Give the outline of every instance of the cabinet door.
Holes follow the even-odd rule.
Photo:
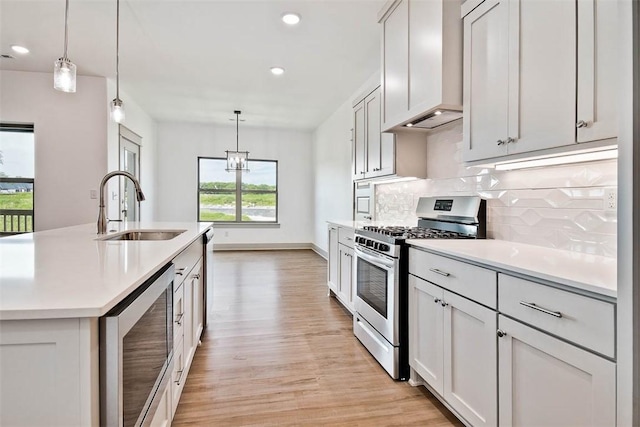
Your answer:
[[[353,298],[352,292],[353,286],[353,282],[352,278],[353,274],[353,250],[344,245],[340,245],[340,269],[339,290],[339,294],[342,300],[352,312],[353,308],[352,302]]]
[[[496,343],[497,317],[496,312],[450,292],[444,290],[444,300],[446,304],[444,311],[444,397],[449,405],[461,414],[472,426],[496,426],[498,418],[497,371],[497,347]]]
[[[334,293],[338,293],[339,273],[339,258],[338,235],[338,228],[335,226],[329,226],[328,231],[328,286]]]
[[[354,156],[353,163],[353,179],[363,179],[366,171],[366,149],[365,104],[364,100],[354,107],[353,141]]]
[[[509,95],[511,99],[511,108],[509,112],[509,135],[504,135],[512,138],[515,142],[507,144],[509,154],[528,152],[562,146],[575,144],[576,90],[576,25],[577,1],[572,1],[509,0],[509,22],[510,42],[514,42],[514,47],[509,52],[510,71],[509,76]],[[514,101],[518,107],[515,115]]]
[[[409,364],[433,389],[442,395],[444,386],[443,375],[443,308],[440,303],[443,298],[443,289],[414,276],[409,275]]]
[[[193,288],[193,329],[192,327],[194,347],[198,345],[204,329],[204,321],[206,314],[204,311],[204,293],[204,285],[205,281],[204,276],[204,269],[203,264],[204,260],[202,260],[195,266],[193,271],[197,272],[192,282]]]
[[[198,344],[203,325],[203,315],[202,311],[203,305],[202,272],[202,263],[200,260],[189,274],[183,285],[185,288],[184,292],[185,304],[184,339],[184,347],[186,366],[190,366],[192,360]]]
[[[463,160],[470,161],[501,156],[507,153],[505,143],[499,143],[507,138],[508,133],[509,79],[509,5],[508,0],[487,0],[465,17],[464,23],[463,132]]]
[[[401,121],[408,109],[408,62],[409,27],[408,0],[402,0],[382,24],[383,28],[382,41],[383,45],[382,54],[382,87],[384,88],[382,114],[383,128],[388,129]]]
[[[506,335],[498,339],[499,355],[499,390],[500,426],[614,426],[616,422],[616,367],[614,363],[500,315],[499,325]]]
[[[396,141],[396,135],[392,133],[381,133],[380,150],[380,170],[379,175],[389,175],[397,173],[395,167],[396,161],[396,152],[395,147]]]
[[[380,130],[381,126],[380,118],[381,118],[380,110],[381,106],[380,97],[380,89],[378,88],[365,98],[366,132],[366,141],[367,161],[366,170],[367,174],[377,175],[381,168],[381,134]]]
[[[577,57],[578,65],[577,120],[585,122],[586,126],[577,128],[577,142],[586,142],[617,137],[617,110],[616,106],[617,82],[617,2],[609,0],[580,0],[578,4],[578,53]]]

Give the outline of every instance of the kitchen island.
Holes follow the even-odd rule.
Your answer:
[[[170,240],[142,241],[100,240],[103,236],[96,236],[96,224],[90,224],[0,238],[0,425],[60,425],[71,426],[99,425],[99,319],[184,251],[202,245],[202,236],[211,230],[211,223],[143,222],[126,224],[110,223],[108,236],[132,229],[185,231]]]

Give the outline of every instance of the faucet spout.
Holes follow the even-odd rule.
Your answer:
[[[131,173],[124,171],[114,171],[106,174],[101,181],[99,191],[100,195],[99,212],[97,223],[97,234],[106,234],[107,222],[104,192],[106,184],[113,176],[123,176],[131,180],[135,186],[136,198],[138,202],[145,200],[145,196],[141,189],[139,182]]]

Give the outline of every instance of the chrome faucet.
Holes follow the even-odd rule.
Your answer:
[[[108,221],[106,217],[104,194],[105,185],[109,179],[115,176],[123,176],[130,179],[134,183],[136,194],[136,198],[138,202],[145,200],[145,197],[142,191],[139,183],[135,176],[125,171],[114,171],[105,175],[100,184],[100,191],[99,214],[97,222],[97,234],[105,234]]]

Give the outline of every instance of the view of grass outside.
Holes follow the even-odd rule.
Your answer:
[[[34,188],[34,140],[32,128],[18,130],[2,125],[0,129],[0,234],[11,234],[19,232],[33,232]]]
[[[250,160],[250,172],[229,172],[225,170],[227,160],[219,158],[200,158],[199,201],[199,221],[237,222],[275,222],[277,217],[277,162],[272,161]],[[239,203],[241,207],[241,215],[238,219],[236,209]]]

